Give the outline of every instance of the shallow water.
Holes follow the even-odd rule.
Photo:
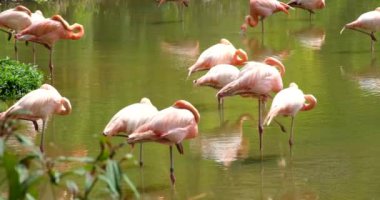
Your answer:
[[[340,30],[344,24],[354,20],[362,13],[374,9],[377,5],[375,1],[336,0],[327,2],[327,8],[316,13],[310,23],[308,12],[293,9],[288,16],[283,13],[279,13],[265,20],[265,34],[261,35],[260,28],[249,28],[246,36],[239,35],[239,28],[248,12],[247,0],[193,0],[188,8],[182,10],[173,3],[168,3],[158,9],[153,0],[86,1],[82,0],[45,4],[25,4],[33,10],[40,9],[47,17],[59,12],[70,24],[75,22],[83,24],[86,32],[80,41],[59,41],[54,50],[54,85],[62,95],[69,98],[73,107],[73,114],[63,117],[57,116],[50,120],[46,132],[47,155],[95,156],[98,152],[98,138],[111,117],[123,107],[147,96],[160,109],[170,106],[176,99],[185,99],[193,103],[201,113],[198,138],[184,142],[185,155],[175,154],[176,187],[172,190],[169,179],[169,152],[166,146],[152,143],[144,146],[145,165],[143,169],[131,163],[124,167],[144,199],[271,199],[377,199],[380,194],[380,156],[378,123],[380,102],[380,46],[376,43],[375,52],[371,54],[369,36],[348,30],[339,36]],[[268,56],[274,56],[282,60],[287,69],[283,81],[286,87],[292,82],[296,82],[305,93],[310,93],[317,97],[319,105],[312,111],[299,113],[295,120],[295,143],[291,155],[288,143],[288,134],[283,134],[275,124],[265,128],[263,156],[259,150],[257,124],[257,100],[237,97],[227,98],[225,102],[224,122],[220,123],[218,114],[214,88],[193,88],[191,80],[201,76],[202,72],[196,73],[186,80],[187,70],[203,50],[217,42],[222,38],[227,38],[237,47],[247,51],[250,60],[262,60]],[[37,64],[48,75],[48,51],[40,46],[37,50]],[[13,57],[13,44],[6,41],[6,35],[0,37],[1,44],[0,55]],[[21,61],[32,62],[31,48],[19,43]],[[278,118],[290,130],[290,118]],[[14,6],[3,4],[2,9]],[[139,151],[134,151],[135,159]]]

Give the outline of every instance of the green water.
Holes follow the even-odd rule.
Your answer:
[[[171,187],[169,179],[169,151],[167,146],[153,143],[145,145],[145,166],[141,169],[132,163],[125,165],[124,171],[128,173],[144,199],[348,199],[379,199],[380,189],[380,134],[378,121],[380,113],[380,45],[376,43],[375,52],[371,54],[369,37],[349,30],[339,35],[340,30],[344,24],[357,18],[360,14],[376,8],[378,4],[371,0],[340,0],[328,1],[325,9],[316,13],[310,23],[308,12],[293,9],[288,16],[283,13],[279,13],[265,20],[265,35],[261,35],[260,28],[249,28],[245,37],[239,34],[243,18],[248,12],[248,0],[192,0],[189,7],[182,11],[172,2],[158,8],[153,0],[121,0],[107,1],[80,0],[42,4],[27,4],[32,10],[41,9],[47,17],[59,12],[70,24],[75,22],[85,25],[85,35],[80,41],[59,41],[54,50],[54,86],[71,101],[73,108],[72,115],[63,117],[58,116],[49,121],[46,133],[46,155],[95,156],[98,152],[98,137],[111,117],[123,107],[148,96],[159,109],[167,107],[178,99],[187,99],[200,110],[199,136],[194,140],[184,142],[185,155],[175,154],[175,172],[177,179],[175,188]],[[187,68],[192,65],[203,50],[218,42],[222,38],[228,38],[236,47],[246,49],[250,60],[262,60],[267,56],[275,56],[283,61],[287,71],[282,81],[286,87],[292,82],[296,82],[305,93],[310,93],[317,97],[318,105],[314,110],[297,114],[295,121],[295,144],[290,155],[288,143],[288,134],[284,134],[274,125],[265,128],[263,154],[261,159],[259,148],[257,125],[257,100],[238,97],[227,98],[225,102],[224,124],[220,124],[215,97],[216,91],[210,88],[194,88],[191,81],[204,73],[196,73],[186,80]],[[48,74],[48,51],[40,46],[37,50],[37,64]],[[0,38],[1,45],[0,56],[13,56],[12,43],[8,43],[5,35]],[[20,44],[20,61],[32,62],[31,48]],[[290,118],[278,118],[289,128]],[[67,193],[56,193],[59,198],[67,198]],[[239,126],[239,119],[244,117],[248,119]],[[2,5],[4,9],[14,5]],[[38,143],[39,134],[35,137]],[[123,140],[115,137],[115,141]]]

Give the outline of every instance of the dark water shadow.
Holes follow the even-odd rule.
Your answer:
[[[170,24],[174,24],[181,23],[184,21],[182,20],[169,20],[167,21],[158,21],[150,22],[149,24],[153,25],[157,25]]]

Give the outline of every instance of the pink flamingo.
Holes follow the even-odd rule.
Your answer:
[[[241,49],[237,49],[226,39],[221,39],[220,43],[214,45],[203,51],[195,63],[190,67],[187,69],[189,70],[188,77],[194,72],[198,71],[207,70],[213,67],[218,64],[242,65],[247,61],[248,57],[245,51]]]
[[[9,34],[9,36],[8,40],[10,40],[12,35],[12,34],[17,33],[29,26],[31,25],[31,17],[32,13],[29,9],[21,5],[14,8],[6,10],[0,13],[0,28],[4,28],[9,30],[2,30],[5,32]],[[14,45],[16,60],[18,60],[17,45],[17,40],[15,40]]]
[[[29,41],[38,43],[43,45],[49,50],[50,54],[49,65],[51,76],[53,72],[52,55],[53,47],[56,42],[61,39],[66,39],[77,40],[81,38],[84,34],[84,29],[82,25],[76,23],[70,26],[60,15],[54,15],[53,17],[44,19],[32,24],[28,27],[16,35],[16,39],[21,40]]]
[[[376,36],[375,38],[374,33],[379,30],[380,30],[380,6],[373,11],[367,12],[361,15],[354,21],[345,25],[340,32],[341,35],[345,29],[351,29],[365,34],[370,36],[371,38],[371,46],[372,52],[374,49],[373,42],[377,41]],[[363,30],[367,30],[371,32],[369,33]]]
[[[54,114],[63,115],[67,115],[71,113],[72,108],[70,102],[67,98],[61,96],[57,90],[52,86],[48,84],[44,84],[38,89],[34,90],[30,92],[24,96],[12,106],[7,110],[0,115],[0,119],[11,118],[33,121],[33,122],[36,127],[36,120],[42,119],[43,123],[41,138],[40,148],[43,153],[44,149],[44,134],[46,122],[50,116]]]
[[[164,109],[160,111],[149,121],[135,130],[128,138],[128,143],[133,145],[133,144],[141,142],[148,142],[152,141],[157,142],[164,144],[168,144],[170,148],[170,176],[172,184],[174,185],[175,181],[173,162],[172,147],[175,144],[180,154],[184,154],[182,143],[183,139],[190,139],[195,138],[198,134],[198,125],[200,118],[199,112],[197,110],[192,104],[184,100],[177,100],[171,107]]]
[[[168,1],[172,1],[177,2],[180,4],[182,4],[187,7],[188,7],[189,3],[190,0],[156,0],[158,3],[158,7],[159,7],[164,3]]]
[[[282,2],[280,2],[276,0],[250,0],[250,14],[245,17],[245,21],[244,22],[241,26],[241,30],[244,34],[245,33],[248,25],[252,27],[254,27],[259,23],[259,17],[262,25],[262,33],[264,33],[264,25],[263,20],[267,17],[277,12],[281,11],[287,14],[288,14],[288,9],[290,9],[290,6]]]
[[[292,146],[294,142],[293,139],[293,133],[294,119],[296,114],[300,111],[307,111],[312,109],[316,106],[317,102],[316,98],[312,95],[309,94],[305,95],[298,87],[296,83],[291,83],[289,87],[280,91],[274,98],[269,112],[264,121],[264,125],[265,124],[269,125],[274,117],[278,115],[291,116],[292,120],[291,121],[291,131],[289,141],[289,145]],[[306,100],[309,103],[305,103]]]
[[[226,64],[219,64],[214,67],[210,69],[207,73],[198,79],[193,81],[194,85],[197,86],[208,86],[216,89],[220,89],[237,78],[238,77],[240,72],[239,69],[232,65]],[[223,111],[222,104],[218,104],[218,106],[219,112],[222,108]]]
[[[314,10],[321,9],[323,9],[325,6],[325,0],[290,0],[287,4],[292,7],[300,8],[308,11],[310,15],[310,19],[311,19],[311,15],[315,13]]]
[[[217,94],[219,104],[223,102],[223,98],[227,96],[231,96],[236,95],[258,97],[259,111],[258,127],[260,139],[260,150],[262,150],[262,136],[263,132],[262,121],[262,111],[265,101],[269,97],[271,92],[279,92],[283,88],[282,77],[285,72],[285,66],[278,60],[272,57],[269,57],[264,60],[264,63],[255,62],[253,61],[247,62],[240,72],[238,78],[228,84],[221,89]]]
[[[133,132],[140,126],[145,123],[153,117],[158,111],[157,109],[151,102],[148,98],[142,98],[140,102],[125,107],[118,112],[114,115],[106,126],[103,132],[104,136],[113,136],[121,132],[128,134]],[[143,165],[142,156],[142,144],[140,144],[140,156],[139,158],[141,167]]]

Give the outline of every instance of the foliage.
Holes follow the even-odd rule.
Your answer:
[[[7,58],[0,60],[0,100],[16,99],[20,98],[30,91],[38,88],[42,84],[43,80],[43,74],[41,71],[37,70],[36,66],[30,64],[26,64]]]
[[[8,199],[38,199],[38,185],[47,181],[53,186],[63,188],[71,193],[73,199],[89,199],[89,196],[95,186],[99,182],[105,184],[107,188],[106,192],[114,199],[121,199],[126,198],[127,192],[122,189],[123,184],[129,187],[133,192],[136,198],[140,198],[138,191],[128,177],[126,173],[123,173],[120,167],[121,163],[129,159],[130,155],[121,158],[116,161],[115,156],[118,150],[126,144],[122,143],[113,146],[105,137],[100,139],[100,152],[95,158],[91,157],[65,157],[63,156],[55,158],[48,157],[40,151],[39,147],[35,146],[33,142],[21,134],[17,133],[18,127],[16,121],[10,116],[5,119],[0,121],[0,168],[4,169],[6,176],[0,183],[8,185]],[[15,137],[20,145],[29,150],[23,155],[15,154],[8,149],[6,143],[10,137]],[[68,163],[68,162],[80,164],[79,167],[65,171],[59,171],[56,166],[61,163]],[[79,184],[74,180],[83,179],[84,185]]]

